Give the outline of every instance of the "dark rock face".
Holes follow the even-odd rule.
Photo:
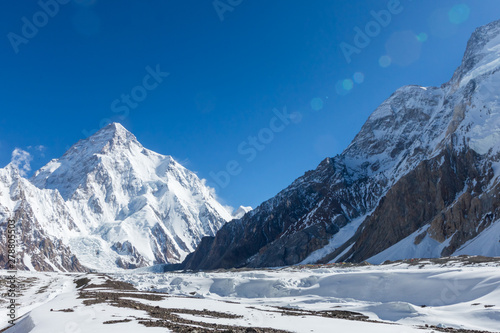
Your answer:
[[[361,262],[381,252],[410,235],[425,225],[431,224],[430,232],[431,237],[441,242],[455,234],[450,245],[444,249],[442,256],[451,254],[468,240],[476,236],[478,232],[473,232],[482,221],[483,212],[490,212],[493,216],[492,205],[482,205],[482,201],[491,202],[490,196],[483,196],[483,188],[491,179],[491,170],[484,170],[484,166],[479,155],[473,151],[469,150],[458,155],[454,154],[453,150],[449,149],[432,160],[423,161],[417,168],[403,177],[389,190],[376,209],[363,223],[363,227],[351,241],[355,245],[338,260],[343,261]],[[424,231],[420,238],[426,236]],[[474,209],[472,202],[476,202]],[[454,234],[459,229],[460,233]]]
[[[264,203],[255,210],[245,215],[242,219],[228,223],[213,237],[204,237],[196,251],[188,256],[183,264],[186,269],[205,269],[239,267],[243,266],[254,267],[291,265],[303,260],[312,252],[325,246],[331,237],[352,219],[365,213],[374,206],[383,186],[367,178],[354,180],[342,160],[341,156],[331,159],[325,159],[315,171],[307,173],[274,198]]]

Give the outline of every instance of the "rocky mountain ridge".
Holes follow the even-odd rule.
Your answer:
[[[498,230],[498,185],[500,140],[500,21],[496,21],[476,30],[470,38],[462,63],[450,81],[439,87],[406,86],[399,89],[375,110],[343,154],[323,160],[317,169],[308,172],[274,197],[261,205],[238,221],[227,224],[213,237],[204,238],[195,252],[189,255],[183,265],[188,269],[207,269],[237,267],[262,267],[290,265],[300,263],[347,261],[364,261],[381,262],[385,260],[460,254],[500,255],[499,236],[487,239],[489,247],[478,247],[479,239],[487,238],[488,230]]]

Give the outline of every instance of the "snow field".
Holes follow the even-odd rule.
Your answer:
[[[457,328],[493,331],[498,331],[500,324],[500,267],[492,265],[461,266],[459,264],[449,267],[440,267],[436,265],[428,265],[422,268],[416,266],[400,265],[372,266],[352,268],[288,269],[246,272],[142,274],[134,275],[125,273],[114,276],[119,279],[134,284],[141,290],[152,290],[178,295],[194,295],[202,299],[232,301],[247,305],[262,307],[285,307],[317,311],[337,309],[360,312],[375,320],[389,321],[411,327],[426,324]],[[298,325],[292,331],[307,331],[298,329]]]
[[[403,332],[435,332],[432,327],[422,328],[425,324],[441,327],[498,332],[500,325],[500,267],[498,263],[481,263],[467,266],[456,262],[440,265],[422,262],[417,265],[399,264],[343,268],[339,267],[303,268],[297,267],[269,270],[202,272],[149,273],[144,270],[111,274],[111,279],[133,284],[139,291],[130,291],[121,298],[166,309],[209,310],[240,316],[236,318],[222,318],[196,313],[178,313],[172,310],[176,316],[197,322],[244,327],[274,328],[292,332]],[[137,308],[116,307],[107,302],[85,306],[79,296],[74,280],[84,277],[90,278],[91,284],[100,285],[110,278],[101,275],[19,272],[20,279],[35,278],[19,299],[20,305],[18,314],[24,316],[7,333],[91,332],[96,333],[118,330],[123,333],[134,332],[169,332],[166,328],[151,328],[138,323],[139,319],[150,318],[147,312]],[[371,321],[360,321],[326,317],[319,311],[351,311],[368,316]],[[133,295],[149,293],[166,296],[160,300],[137,299]],[[0,329],[7,327],[7,319],[1,316]],[[104,287],[94,291],[122,292]],[[103,324],[110,321],[131,320],[127,322]],[[64,313],[62,309],[73,309]]]

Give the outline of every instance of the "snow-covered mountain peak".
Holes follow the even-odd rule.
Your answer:
[[[461,64],[457,69],[452,79],[440,87],[426,87],[410,85],[399,88],[374,111],[355,138],[342,155],[345,160],[347,167],[363,176],[387,171],[392,174],[396,173],[401,175],[412,169],[419,161],[434,156],[444,147],[450,144],[458,149],[463,148],[461,142],[469,142],[474,150],[479,153],[488,152],[498,136],[494,133],[497,125],[496,114],[498,90],[500,83],[500,19],[475,30],[469,41]],[[488,130],[482,125],[487,118],[493,118]]]
[[[86,139],[81,140],[68,150],[67,154],[77,154],[81,156],[82,153],[88,153],[92,154],[99,153],[107,153],[117,149],[130,149],[132,145],[138,148],[144,148],[138,141],[136,137],[119,123],[110,123]]]
[[[20,177],[20,173],[18,168],[15,164],[11,162],[6,166],[5,167],[0,169],[0,177],[3,179],[8,179],[6,178],[13,179]]]
[[[450,83],[457,84],[462,87],[466,85],[472,79],[490,72],[494,71],[500,67],[500,20],[498,20],[480,27],[475,30],[468,41],[461,65],[456,70]]]
[[[93,136],[91,137],[91,141],[93,140],[97,141],[102,140],[109,143],[113,145],[121,146],[125,145],[129,143],[133,143],[139,145],[140,145],[135,136],[119,123],[110,123],[99,131]]]
[[[214,234],[224,224],[232,219],[231,215],[217,200],[214,191],[206,186],[204,181],[169,156],[156,153],[143,147],[132,133],[119,124],[113,122],[88,138],[80,141],[68,150],[61,158],[52,160],[32,177],[32,183],[42,189],[57,189],[77,218],[78,227],[85,235],[69,240],[71,249],[86,266],[103,270],[116,265],[127,268],[156,263],[174,263],[181,260],[194,249],[202,237]],[[95,252],[100,253],[99,261],[95,257]]]
[[[445,92],[440,88],[409,85],[399,89],[380,105],[372,114],[351,143],[342,154],[341,159],[345,162],[347,167],[353,174],[354,179],[371,175],[378,174],[383,178],[385,172],[394,173],[395,166],[405,172],[425,156],[432,153],[432,147],[436,146],[437,142],[442,141],[453,111],[451,104],[443,108]]]
[[[118,167],[128,165],[135,169],[131,161],[135,161],[136,157],[144,159],[154,159],[156,164],[159,160],[168,163],[172,160],[170,156],[164,156],[145,149],[137,140],[135,136],[118,123],[111,123],[94,134],[87,138],[79,141],[70,148],[61,158],[52,160],[34,174],[31,180],[37,187],[42,188],[58,189],[65,200],[74,195],[77,189],[87,182],[88,175],[98,170],[107,174],[113,173],[112,170]],[[118,168],[115,172],[121,172],[124,168]]]
[[[253,210],[253,208],[249,206],[240,206],[232,213],[233,219],[238,219],[242,218],[245,214]]]

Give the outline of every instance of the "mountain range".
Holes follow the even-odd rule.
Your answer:
[[[12,215],[18,223],[19,232],[22,236],[22,263],[27,268],[41,270],[81,270],[88,269],[106,271],[118,268],[134,268],[165,263],[178,263],[194,250],[203,236],[211,236],[233,217],[216,199],[214,191],[206,185],[204,181],[170,157],[158,154],[143,147],[131,133],[118,123],[112,123],[85,140],[81,140],[70,148],[61,158],[52,160],[33,175],[30,180],[24,179],[12,165],[0,170],[1,181],[0,206],[2,224]]]
[[[500,38],[500,20],[476,29],[469,40],[462,62],[449,81],[439,87],[405,86],[397,90],[374,111],[350,144],[341,154],[323,160],[316,169],[307,172],[282,191],[253,210],[242,206],[232,214],[218,201],[214,192],[204,181],[172,158],[144,148],[133,135],[118,123],[110,124],[88,138],[75,144],[61,158],[52,160],[29,179],[24,178],[13,163],[0,170],[0,246],[4,246],[7,221],[10,217],[17,222],[20,268],[47,271],[108,271],[164,264],[175,264],[168,267],[196,270],[241,267],[267,267],[345,261],[379,263],[390,260],[472,254],[500,256]],[[0,265],[6,267],[7,257],[0,252]]]

